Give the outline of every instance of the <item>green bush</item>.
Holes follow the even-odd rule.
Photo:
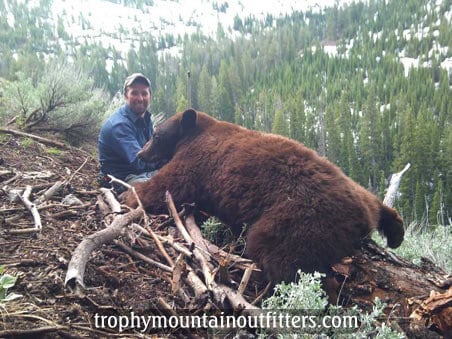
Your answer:
[[[234,241],[234,237],[229,227],[225,225],[215,217],[210,217],[202,224],[201,230],[203,237],[209,241],[219,246],[223,246]]]
[[[17,73],[18,80],[4,83],[4,96],[1,103],[3,107],[0,113],[0,124],[5,123],[15,117],[16,127],[27,132],[57,134],[64,138],[72,144],[79,144],[87,140],[95,140],[99,131],[103,116],[107,106],[108,95],[100,89],[94,87],[92,79],[80,69],[70,64],[53,61],[48,63],[43,71],[36,74],[36,80],[31,81],[31,75]]]
[[[299,312],[304,312],[321,316],[334,316],[338,315],[346,317],[355,316],[358,320],[359,327],[353,332],[343,329],[323,329],[322,333],[315,332],[323,338],[386,338],[403,339],[404,335],[391,328],[383,311],[386,305],[377,298],[375,299],[373,308],[370,313],[359,310],[356,306],[349,308],[344,308],[340,306],[328,306],[327,296],[323,290],[321,280],[325,275],[317,272],[309,274],[298,271],[299,278],[297,282],[287,283],[283,283],[276,285],[274,292],[272,296],[263,301],[262,309],[273,310],[299,310]],[[286,329],[285,332],[276,333],[279,338],[313,338],[312,334],[302,330],[298,333],[288,333]],[[265,338],[270,334],[266,330],[260,332],[260,337]],[[317,331],[322,330],[321,328],[316,328]]]
[[[448,226],[433,226],[428,229],[421,227],[415,223],[411,223],[408,227],[405,234],[405,238],[400,247],[391,251],[406,259],[411,261],[415,264],[420,265],[422,257],[429,259],[447,272],[452,273],[452,256],[449,254],[452,253],[452,227]],[[385,240],[375,232],[373,239],[382,246],[385,246]]]

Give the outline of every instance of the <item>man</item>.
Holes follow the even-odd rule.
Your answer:
[[[150,80],[141,73],[134,73],[126,78],[123,88],[123,93],[125,101],[124,105],[115,111],[113,115],[104,123],[101,129],[98,141],[98,146],[100,166],[100,185],[109,187],[109,181],[107,174],[111,175],[130,184],[149,179],[157,173],[158,164],[149,164],[144,162],[136,156],[138,152],[151,137],[153,133],[153,126],[150,114],[148,110],[151,99]]]

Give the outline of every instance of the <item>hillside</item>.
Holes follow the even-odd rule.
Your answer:
[[[0,220],[1,225],[0,240],[0,266],[4,266],[7,273],[18,277],[16,285],[7,292],[22,294],[21,298],[1,304],[0,337],[81,337],[106,337],[108,330],[98,329],[92,324],[94,313],[109,309],[119,311],[133,309],[137,311],[149,309],[155,309],[159,296],[170,294],[170,286],[160,271],[133,261],[132,257],[113,244],[105,246],[94,253],[87,267],[85,281],[89,288],[82,297],[66,292],[64,282],[68,263],[74,250],[85,237],[105,227],[105,221],[99,211],[97,176],[97,161],[89,154],[81,150],[52,147],[30,139],[1,134],[0,180],[2,188],[0,192]],[[34,227],[33,217],[20,200],[11,201],[11,193],[17,189],[22,193],[27,184],[32,186],[32,194],[30,198],[33,202],[58,181],[65,181],[63,188],[50,200],[37,205],[42,219],[42,232],[29,231]],[[62,200],[67,196],[77,197],[77,201],[71,204]]]
[[[78,3],[42,0],[25,5],[22,1],[1,2],[0,36],[3,43],[0,53],[0,120],[2,125],[22,114],[22,121],[40,109],[51,70],[75,67],[82,70],[91,83],[79,93],[94,93],[93,87],[106,91],[92,103],[83,105],[84,113],[90,119],[90,138],[95,139],[95,131],[102,119],[114,108],[98,104],[115,97],[127,73],[140,71],[150,76],[153,92],[151,111],[171,115],[190,106],[223,120],[231,121],[249,128],[286,135],[307,145],[337,164],[356,181],[382,196],[389,176],[411,162],[412,169],[403,180],[397,207],[407,222],[425,226],[450,223],[452,200],[452,141],[451,122],[452,92],[451,60],[452,56],[452,0],[431,1],[423,0],[376,0],[360,2],[321,2],[331,7],[307,6],[313,2],[295,1],[282,12],[282,1],[269,2],[269,6],[249,7],[240,2],[204,2],[191,11],[180,1],[87,1],[81,14]],[[59,109],[58,119],[65,120],[64,131],[70,123],[68,117],[77,115],[76,103]],[[97,20],[103,14],[112,19],[106,22]],[[140,26],[130,24],[136,16]],[[214,35],[211,29],[218,23]]]
[[[1,299],[0,338],[92,338],[119,337],[138,338],[158,336],[179,338],[190,337],[223,336],[237,334],[253,337],[254,330],[234,332],[228,329],[210,329],[197,326],[191,329],[182,327],[170,328],[130,321],[132,314],[137,317],[185,315],[224,315],[234,311],[236,315],[256,310],[267,290],[265,281],[248,260],[233,255],[242,253],[239,241],[226,244],[223,252],[204,241],[189,246],[180,233],[175,211],[168,215],[147,215],[149,225],[139,212],[134,224],[91,253],[81,279],[84,289],[68,280],[70,267],[74,268],[75,252],[88,237],[94,242],[101,240],[92,236],[118,227],[117,219],[134,214],[123,207],[120,215],[107,208],[108,200],[96,184],[98,165],[94,157],[85,151],[65,146],[56,140],[50,144],[45,140],[38,141],[30,137],[20,137],[9,134],[0,134],[2,150],[0,162],[0,244],[2,249],[0,256],[1,276],[5,273],[17,277],[17,281],[6,292],[21,295],[16,299],[4,303]],[[432,338],[440,337],[436,332],[446,330],[449,313],[442,303],[451,303],[450,284],[446,272],[425,258],[418,267],[371,242],[363,246],[362,253],[334,265],[335,279],[340,279],[345,284],[325,285],[326,293],[341,291],[344,304],[350,302],[367,311],[374,309],[369,299],[375,294],[387,298],[389,313],[383,320],[399,331],[398,323],[408,335],[427,335]],[[194,249],[207,246],[203,253],[209,253],[215,271],[211,289],[203,289],[205,270],[195,265],[198,258]],[[42,223],[42,230],[35,231],[36,219],[17,195],[25,196],[28,185],[32,190],[29,199],[36,204]],[[428,295],[429,291],[433,301],[432,306],[423,303],[416,321],[406,318]],[[185,216],[184,223],[194,240],[193,224],[189,228],[190,205],[185,205],[180,214]],[[165,250],[160,249],[155,237],[165,241]],[[205,220],[206,216],[196,211],[196,220]],[[56,183],[63,183],[60,190],[51,192]],[[239,294],[239,282],[246,287]],[[168,263],[167,255],[173,258],[173,263]],[[248,280],[244,279],[248,270]]]

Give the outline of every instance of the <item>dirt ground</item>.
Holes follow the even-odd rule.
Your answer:
[[[0,304],[0,337],[15,337],[52,338],[67,337],[71,338],[88,337],[144,337],[143,333],[133,330],[120,334],[115,330],[96,328],[94,314],[119,314],[133,311],[138,314],[155,313],[159,306],[159,297],[163,296],[166,302],[181,302],[172,297],[168,274],[152,266],[132,257],[115,244],[103,245],[100,249],[93,252],[87,265],[84,280],[87,288],[82,295],[74,293],[64,283],[69,261],[74,250],[86,236],[104,228],[106,223],[96,207],[99,193],[97,181],[98,165],[95,157],[88,152],[76,149],[57,149],[29,139],[0,133],[0,266],[6,267],[4,272],[18,277],[15,286],[7,291],[22,294],[21,298]],[[34,228],[34,218],[19,199],[11,197],[11,191],[17,189],[22,191],[28,185],[32,186],[31,202],[57,182],[68,180],[63,190],[49,201],[39,205],[39,213],[42,220],[42,231],[20,234],[21,230]],[[130,245],[130,237],[124,237],[123,242],[152,257],[157,255],[152,242]],[[156,331],[155,335],[181,337],[187,334],[167,331]],[[62,200],[70,194],[79,200],[73,205],[63,204]],[[156,222],[164,221],[168,216],[157,216]]]
[[[105,244],[92,252],[87,263],[83,279],[85,288],[72,289],[70,284],[65,284],[65,279],[74,251],[85,238],[109,226],[116,216],[104,212],[105,201],[97,182],[98,165],[94,147],[90,152],[80,149],[54,146],[26,137],[0,133],[0,267],[5,268],[3,273],[17,276],[17,283],[7,291],[20,294],[21,298],[4,302],[0,300],[0,338],[141,338],[170,337],[174,338],[227,337],[254,337],[248,332],[216,332],[202,328],[187,330],[179,327],[172,330],[149,326],[130,326],[122,332],[118,331],[118,324],[107,320],[130,316],[132,312],[138,316],[170,316],[176,313],[195,315],[207,312],[215,316],[231,307],[229,301],[219,303],[213,288],[196,294],[196,284],[187,284],[187,276],[179,279],[184,286],[177,288],[178,293],[173,293],[177,265],[173,265],[171,273],[137,257],[137,253],[160,263],[166,262],[162,252],[148,235],[130,229],[112,243]],[[355,304],[371,298],[372,294],[361,295],[359,287],[371,285],[397,304],[401,293],[395,282],[381,287],[374,272],[395,267],[400,271],[401,258],[391,265],[393,256],[380,249],[376,252],[369,248],[346,263],[340,262],[335,272],[343,280],[342,270],[355,273],[348,278],[348,287],[340,288],[343,297]],[[233,253],[241,254],[240,246],[236,241],[226,251],[226,264],[217,258],[213,269],[218,269],[215,278],[235,290],[244,274],[243,267],[238,270],[237,261],[229,266],[228,261]],[[173,219],[166,215],[149,215],[149,225],[155,233],[173,238],[186,245],[176,231]],[[261,300],[266,282],[254,271],[243,295],[247,304]],[[35,231],[36,219],[17,194],[23,197],[29,186],[31,190],[30,201],[36,204],[42,223],[41,232]],[[444,293],[444,287],[431,286],[429,279],[414,279],[424,283],[421,291],[439,290]],[[63,182],[62,189],[46,200],[39,200],[58,182]],[[168,246],[167,253],[176,263],[180,251]],[[414,268],[407,262],[405,269],[424,277],[422,268]],[[183,258],[184,264],[195,267],[191,261]],[[190,271],[183,265],[181,276]],[[405,290],[408,301],[413,296]],[[122,213],[129,212],[123,205]],[[417,285],[407,280],[410,286]],[[196,224],[201,225],[199,217]]]

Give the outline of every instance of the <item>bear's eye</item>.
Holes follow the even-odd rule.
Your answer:
[[[153,139],[153,143],[157,145],[160,141],[161,139],[161,138],[158,134],[154,134]]]

